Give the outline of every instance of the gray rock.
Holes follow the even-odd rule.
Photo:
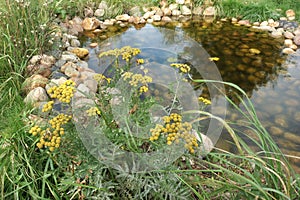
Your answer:
[[[99,9],[103,9],[104,10],[108,9],[108,6],[106,1],[101,1],[101,2],[98,7]]]
[[[181,11],[174,9],[176,10],[172,10],[172,14],[173,16],[177,16],[181,15]]]
[[[140,12],[140,7],[139,6],[136,6],[132,7],[129,11],[129,15],[132,16],[137,17],[141,17],[142,15],[141,10]]]
[[[203,7],[199,6],[200,7],[195,7],[193,10],[193,14],[196,15],[202,15],[203,11]]]
[[[84,8],[84,16],[87,17],[93,17],[94,13],[93,9],[91,8]]]
[[[90,89],[84,84],[82,84],[78,85],[78,86],[75,93],[74,94],[74,98],[79,98],[88,97],[90,93]]]
[[[80,59],[74,54],[69,52],[64,52],[61,57],[62,62],[61,60],[62,63],[64,61],[69,62],[76,62]]]
[[[79,47],[81,45],[79,40],[77,39],[72,39],[70,45],[73,47]]]
[[[300,45],[300,35],[296,35],[293,40],[296,45]]]
[[[68,66],[65,68],[65,72],[64,73],[69,77],[78,77],[80,74],[80,72],[79,72],[74,68],[72,66]]]
[[[116,19],[118,21],[128,21],[130,17],[128,14],[124,14],[116,16],[115,20]]]
[[[159,15],[155,15],[151,17],[153,20],[154,21],[161,21],[161,16]]]
[[[76,63],[77,67],[83,68],[87,69],[85,68],[88,68],[88,63],[85,61],[81,60],[77,62]]]
[[[284,48],[282,51],[283,54],[294,54],[295,52],[293,49],[289,48]]]
[[[94,13],[94,16],[99,17],[103,17],[105,14],[105,10],[103,9],[96,9]]]
[[[176,0],[176,3],[180,5],[183,5],[185,2],[185,0]]]
[[[190,9],[185,5],[183,5],[181,9],[183,15],[191,15],[192,13]]]
[[[63,73],[56,71],[55,71],[51,74],[51,78],[54,79],[58,79],[62,77],[67,78],[65,79],[69,78]]]
[[[179,8],[178,4],[171,4],[170,3],[169,8],[171,11],[176,10]]]
[[[162,9],[164,16],[168,16],[172,15],[172,10],[169,8],[164,8]]]
[[[82,83],[85,85],[89,88],[92,93],[96,93],[98,88],[98,82],[96,80],[92,79],[87,79],[89,80],[86,80]]]
[[[216,11],[214,7],[212,6],[207,7],[203,12],[203,15],[206,16],[215,16],[216,15]]]
[[[285,38],[289,39],[293,39],[294,38],[294,34],[288,31],[287,30],[284,34]]]
[[[34,103],[39,102],[48,101],[49,98],[47,94],[45,89],[41,87],[38,87],[30,91],[26,97],[25,96],[24,102],[27,103]]]
[[[171,22],[172,20],[170,17],[166,16],[164,16],[164,18],[163,16],[161,20],[164,22]]]

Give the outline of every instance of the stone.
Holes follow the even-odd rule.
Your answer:
[[[114,22],[108,19],[106,19],[103,23],[103,24],[99,26],[103,29],[106,29],[107,26],[113,26],[114,24]],[[103,25],[106,27],[101,26]]]
[[[207,7],[203,12],[203,15],[206,16],[215,16],[216,15],[216,11],[214,7],[212,6]]]
[[[169,8],[164,8],[162,9],[164,16],[168,16],[172,15],[172,10]]]
[[[284,34],[285,38],[289,39],[293,39],[294,38],[294,34],[288,31],[287,30]]]
[[[76,63],[77,69],[79,72],[79,68],[82,69],[87,70],[85,69],[90,69],[88,67],[88,63],[85,61],[81,60],[77,62]]]
[[[192,130],[192,133],[196,138],[198,142],[199,140],[200,146],[199,145],[200,155],[201,157],[205,157],[208,153],[212,151],[214,147],[214,145],[210,138],[207,136],[201,133],[199,134],[194,130]]]
[[[276,115],[274,120],[275,124],[279,125],[281,127],[288,128],[288,124],[284,116],[282,115]]]
[[[183,5],[185,2],[185,0],[176,0],[176,4]]]
[[[274,38],[278,38],[282,37],[282,32],[280,31],[274,30],[276,31],[271,32],[270,36]]]
[[[155,23],[156,20],[157,21],[161,21],[161,16],[159,15],[155,15],[151,17]]]
[[[171,11],[176,10],[177,10],[179,6],[177,5],[179,4],[171,4],[170,3],[169,8]]]
[[[87,8],[84,8],[84,16],[87,17],[93,17],[94,13],[93,9],[89,7],[85,7]]]
[[[66,68],[73,67],[71,68],[77,69],[77,65],[75,63],[71,62],[68,62],[64,64],[60,69],[63,73],[65,73]]]
[[[289,48],[284,48],[282,51],[283,54],[294,54],[295,52],[293,49]]]
[[[77,98],[88,97],[90,93],[90,89],[84,84],[79,84],[77,88],[75,93],[74,94],[74,98]]]
[[[89,53],[88,49],[82,48],[74,48],[74,49],[70,51],[73,53],[77,56],[82,59],[86,57]]]
[[[254,48],[250,48],[249,51],[251,54],[260,54],[261,53],[260,50]]]
[[[50,56],[43,54],[41,58],[40,63],[41,64],[45,65],[49,67],[53,65],[56,61],[56,59],[52,56]]]
[[[57,79],[51,79],[47,85],[45,87],[46,90],[48,91],[51,87],[56,86],[58,86],[64,83],[67,79],[66,77],[61,77]]]
[[[199,6],[194,8],[192,13],[194,14],[192,15],[202,15],[203,11],[203,7]]]
[[[40,87],[44,88],[48,82],[49,81],[48,78],[43,77],[42,75],[36,74],[31,76],[25,80],[22,86],[23,90],[27,94],[32,90],[38,87]]]
[[[77,39],[72,39],[70,43],[71,46],[74,47],[79,47],[81,45],[79,40]]]
[[[300,44],[300,35],[296,35],[293,40],[295,44],[299,46]]]
[[[95,103],[92,99],[83,97],[81,98],[73,98],[72,108],[75,109],[79,109],[86,106],[91,106],[95,105]],[[73,119],[76,120],[76,118]]]
[[[285,39],[284,44],[286,47],[291,47],[289,46],[293,45],[293,41],[290,39]]]
[[[289,141],[296,142],[294,141],[300,142],[300,138],[299,135],[298,135],[294,133],[287,132],[284,134],[284,138]]]
[[[132,7],[129,11],[129,15],[132,16],[137,17],[141,17],[142,15],[140,9],[140,7],[139,6],[136,6]]]
[[[91,43],[89,46],[92,48],[94,48],[98,46],[98,43]]]
[[[156,11],[150,11],[146,12],[143,16],[144,19],[146,20],[150,18],[154,15]]]
[[[105,10],[103,9],[96,9],[94,13],[94,16],[99,17],[103,17],[105,14]]]
[[[76,55],[70,52],[64,52],[61,57],[60,59],[62,63],[63,61],[68,62],[70,61],[71,62],[77,62],[79,59]]]
[[[48,101],[49,98],[47,94],[45,89],[41,87],[36,87],[38,88],[35,88],[29,92],[27,96],[25,97],[24,102],[27,103],[34,103],[39,102]]]
[[[191,15],[192,13],[190,9],[185,5],[183,5],[181,9],[182,15]]]
[[[128,14],[124,14],[116,16],[115,20],[116,19],[118,21],[128,21],[130,17]]]
[[[177,16],[181,15],[181,11],[177,10],[172,10],[172,14],[173,16]]]
[[[244,25],[250,25],[250,21],[248,20],[241,20],[237,22],[239,23],[237,24]]]
[[[271,126],[269,132],[270,130],[270,133],[274,136],[283,136],[281,135],[285,132],[283,130],[275,126]]]
[[[165,17],[162,17],[161,21],[166,22],[171,22],[173,20],[169,17],[167,16],[163,16]]]
[[[87,79],[89,80],[86,80],[82,83],[87,86],[92,93],[96,93],[98,88],[98,82],[96,80],[92,79]]]
[[[151,19],[147,19],[147,23],[153,23],[153,19],[149,18]]]
[[[268,24],[268,21],[264,21],[260,23],[260,25],[261,27],[268,26],[269,22]]]
[[[163,15],[164,17],[164,12],[160,9],[156,10],[155,16],[156,15],[158,15],[162,17]]]
[[[298,46],[294,44],[293,43],[291,46],[288,47],[294,50],[297,50],[298,48]]]
[[[97,18],[93,17],[89,18],[85,18],[82,23],[82,26],[84,30],[89,31],[97,29],[99,26],[100,28],[100,24],[101,24],[99,20]]]
[[[295,14],[294,10],[290,9],[285,12],[286,14],[286,18],[287,16],[288,20],[294,20],[295,18]]]
[[[65,70],[65,75],[67,75],[69,77],[78,77],[80,74],[80,72],[79,72],[75,69],[74,68],[69,66],[69,68],[68,66]]]
[[[58,79],[62,77],[68,78],[65,74],[58,71],[54,71],[51,75],[51,78],[54,79]]]
[[[107,5],[106,1],[101,1],[101,2],[98,7],[99,9],[103,9],[104,10],[108,9],[108,5]]]

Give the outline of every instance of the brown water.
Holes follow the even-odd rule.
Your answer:
[[[292,155],[300,157],[300,73],[300,52],[293,56],[285,56],[281,54],[283,39],[276,39],[269,37],[266,32],[256,32],[246,27],[238,27],[226,22],[221,22],[207,23],[200,20],[193,21],[168,23],[157,23],[153,25],[139,26],[129,26],[124,28],[114,27],[110,27],[105,31],[98,35],[88,34],[89,37],[85,37],[81,38],[87,48],[91,42],[96,42],[100,43],[107,39],[118,34],[117,41],[121,46],[123,38],[129,38],[133,32],[137,33],[144,29],[153,30],[157,27],[163,27],[180,32],[189,36],[201,44],[211,57],[218,57],[220,60],[215,62],[224,81],[232,82],[238,85],[243,89],[254,104],[258,116],[264,126],[270,133],[283,152]],[[146,44],[167,45],[175,41],[172,35],[164,34],[149,34],[145,31],[138,36],[145,39],[142,41]],[[95,49],[90,49],[89,66],[99,72],[99,64],[97,56],[99,52],[104,51],[107,47],[101,46]],[[233,151],[233,146],[227,141],[228,137],[225,132],[222,136],[223,140],[219,140],[217,146],[227,150]],[[233,110],[227,113],[226,119],[236,122],[242,123],[242,117]],[[227,88],[227,93],[235,103],[242,107],[241,102],[233,95],[233,91]],[[296,159],[290,159],[298,172],[300,172],[300,160]],[[165,52],[167,55],[158,52],[156,57],[159,61],[160,57],[172,57],[172,52]],[[250,136],[254,136],[251,130],[243,128],[242,131]],[[260,50],[259,54],[249,53],[251,49]],[[135,45],[135,39],[131,38],[132,45]],[[156,54],[148,50],[144,52],[150,54]]]

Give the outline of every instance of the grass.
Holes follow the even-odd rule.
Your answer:
[[[221,1],[218,1],[217,4],[221,9],[220,16],[225,17],[234,17],[242,19],[247,19],[253,22],[258,21],[262,21],[270,19],[278,20],[281,16],[285,16],[285,11],[289,9],[293,9],[296,13],[296,20],[300,22],[300,6],[299,2],[290,0],[286,1],[277,1],[255,0],[243,1],[237,0],[225,0]]]
[[[211,153],[203,160],[186,153],[184,160],[180,159],[167,168],[143,173],[131,174],[116,170],[99,163],[84,147],[74,127],[70,125],[62,146],[59,151],[52,153],[36,148],[37,139],[28,134],[28,130],[31,126],[27,118],[35,112],[32,107],[24,104],[21,90],[21,86],[24,79],[24,71],[28,61],[32,55],[41,53],[47,50],[47,39],[52,30],[46,28],[50,26],[54,12],[63,18],[77,14],[82,16],[85,5],[97,6],[99,2],[83,0],[79,1],[56,1],[47,7],[43,5],[43,1],[31,1],[30,7],[13,1],[1,1],[0,6],[1,14],[0,31],[1,35],[0,50],[0,123],[0,199],[84,199],[84,197],[92,197],[100,199],[256,199],[299,199],[300,186],[299,181],[299,174],[295,174],[285,157],[258,120],[253,106],[243,91],[233,84],[225,83],[235,88],[240,92],[238,96],[243,104],[244,110],[237,106],[229,99],[227,100],[239,111],[244,115],[247,127],[251,129],[259,139],[253,141],[261,151],[253,151],[237,132],[239,128],[229,122],[224,122],[230,127],[237,127],[229,129],[240,148],[241,154],[235,154],[218,149]],[[224,1],[223,7],[224,15],[247,17],[252,20],[269,18],[277,7],[285,10],[291,7],[297,12],[296,16],[300,16],[300,8],[296,1],[288,0],[283,3],[279,1],[266,2],[260,1],[250,7],[241,4],[237,1]],[[126,12],[133,5],[146,3],[146,1],[123,1],[113,0],[109,2],[111,6],[122,5],[118,11],[110,16]],[[157,5],[158,1],[149,2]],[[200,80],[194,82],[209,82]],[[258,9],[259,15],[255,14]],[[196,113],[200,111],[190,111]]]

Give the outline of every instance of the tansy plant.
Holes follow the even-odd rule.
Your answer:
[[[75,90],[75,83],[71,80],[67,80],[62,84],[58,86],[54,86],[47,90],[48,93],[52,100],[46,103],[42,108],[42,112],[50,112],[55,117],[50,118],[45,126],[39,125],[35,125],[28,131],[34,136],[39,137],[39,142],[36,144],[39,149],[45,148],[53,151],[60,146],[61,139],[65,132],[65,128],[63,126],[67,123],[72,119],[72,114],[68,115],[63,113],[58,113],[58,111],[53,111],[54,100],[60,101],[63,104],[70,104],[72,98]]]
[[[155,103],[155,99],[150,95],[155,94],[154,90],[158,90],[153,85],[153,78],[149,72],[149,69],[144,66],[146,60],[134,57],[141,53],[141,49],[126,46],[121,48],[107,51],[100,54],[99,57],[114,57],[115,61],[113,66],[112,73],[104,74],[96,74],[94,77],[98,84],[98,88],[97,92],[93,98],[95,104],[91,107],[84,107],[86,116],[90,117],[94,116],[98,116],[101,123],[104,128],[106,136],[116,144],[120,144],[121,149],[135,151],[152,151],[164,145],[172,145],[183,144],[184,148],[190,153],[195,153],[200,144],[196,138],[194,130],[191,123],[184,119],[179,110],[175,108],[174,103],[171,106],[170,112],[161,117],[160,122],[154,123],[150,120],[149,110]],[[37,144],[36,144],[39,149],[45,148],[53,151],[60,146],[63,136],[66,132],[64,125],[72,120],[72,113],[60,113],[53,109],[53,105],[59,102],[63,105],[68,105],[71,109],[71,100],[75,91],[75,84],[72,80],[68,80],[60,85],[56,85],[47,90],[51,100],[43,106],[42,112],[49,113],[50,118],[46,126],[34,125],[29,132],[35,137],[39,137]],[[148,127],[148,133],[142,133],[145,137],[138,137],[133,139],[129,124],[127,126],[128,130],[124,130],[120,126],[123,121],[127,123],[131,122],[136,127]],[[177,69],[182,78],[191,71],[190,65],[183,63],[173,63],[169,66]],[[211,101],[200,96],[198,100],[208,106]],[[120,118],[116,117],[113,112],[113,108],[118,109],[120,107]],[[122,82],[125,92],[118,86],[118,82]],[[130,69],[133,65],[140,70],[134,71]],[[144,150],[143,146],[150,146]],[[176,94],[174,94],[174,101],[176,100]],[[126,106],[128,107],[124,112]],[[145,129],[139,129],[144,131]]]

